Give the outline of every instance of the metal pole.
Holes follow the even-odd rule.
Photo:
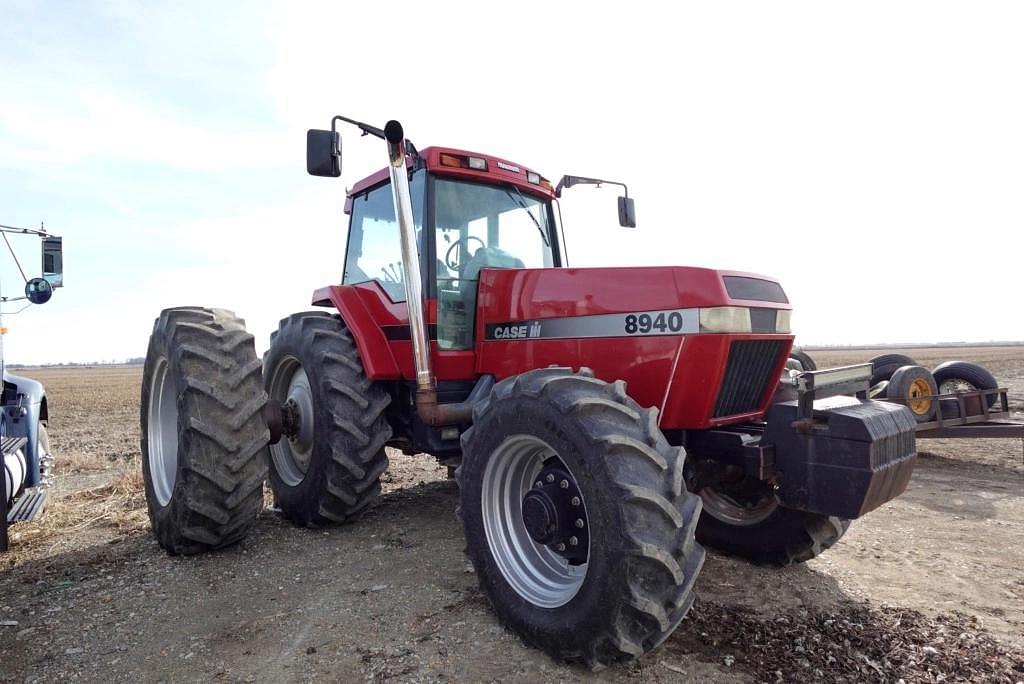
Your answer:
[[[390,183],[392,190],[396,218],[399,224],[403,273],[418,390],[433,390],[434,384],[430,361],[422,288],[422,282],[406,160],[406,142],[402,125],[393,119],[386,124],[384,131],[388,146]]]

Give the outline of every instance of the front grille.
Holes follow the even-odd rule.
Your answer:
[[[731,343],[728,359],[712,417],[717,418],[757,411],[766,394],[779,381],[774,372],[780,356],[787,342],[783,340],[736,340]]]

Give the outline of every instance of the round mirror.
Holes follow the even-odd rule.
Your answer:
[[[42,278],[37,277],[30,280],[26,283],[25,290],[25,295],[28,300],[35,304],[43,304],[49,301],[52,295],[53,289],[50,282]]]

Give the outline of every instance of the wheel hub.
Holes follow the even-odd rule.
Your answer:
[[[522,501],[522,517],[527,532],[534,541],[547,547],[573,564],[586,563],[589,546],[589,527],[580,492],[574,480],[557,458],[546,461],[531,490],[526,493]]]
[[[271,432],[271,456],[278,474],[287,486],[296,486],[304,479],[312,459],[315,425],[313,391],[308,377],[299,360],[293,357],[286,357],[274,368],[271,378],[268,404],[277,404],[271,413],[273,420],[268,422]]]

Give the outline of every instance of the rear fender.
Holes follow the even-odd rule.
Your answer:
[[[373,380],[394,380],[402,377],[388,341],[381,326],[368,309],[354,286],[340,285],[333,285],[316,290],[312,302],[314,306],[334,306],[352,335],[360,355],[367,377]]]

